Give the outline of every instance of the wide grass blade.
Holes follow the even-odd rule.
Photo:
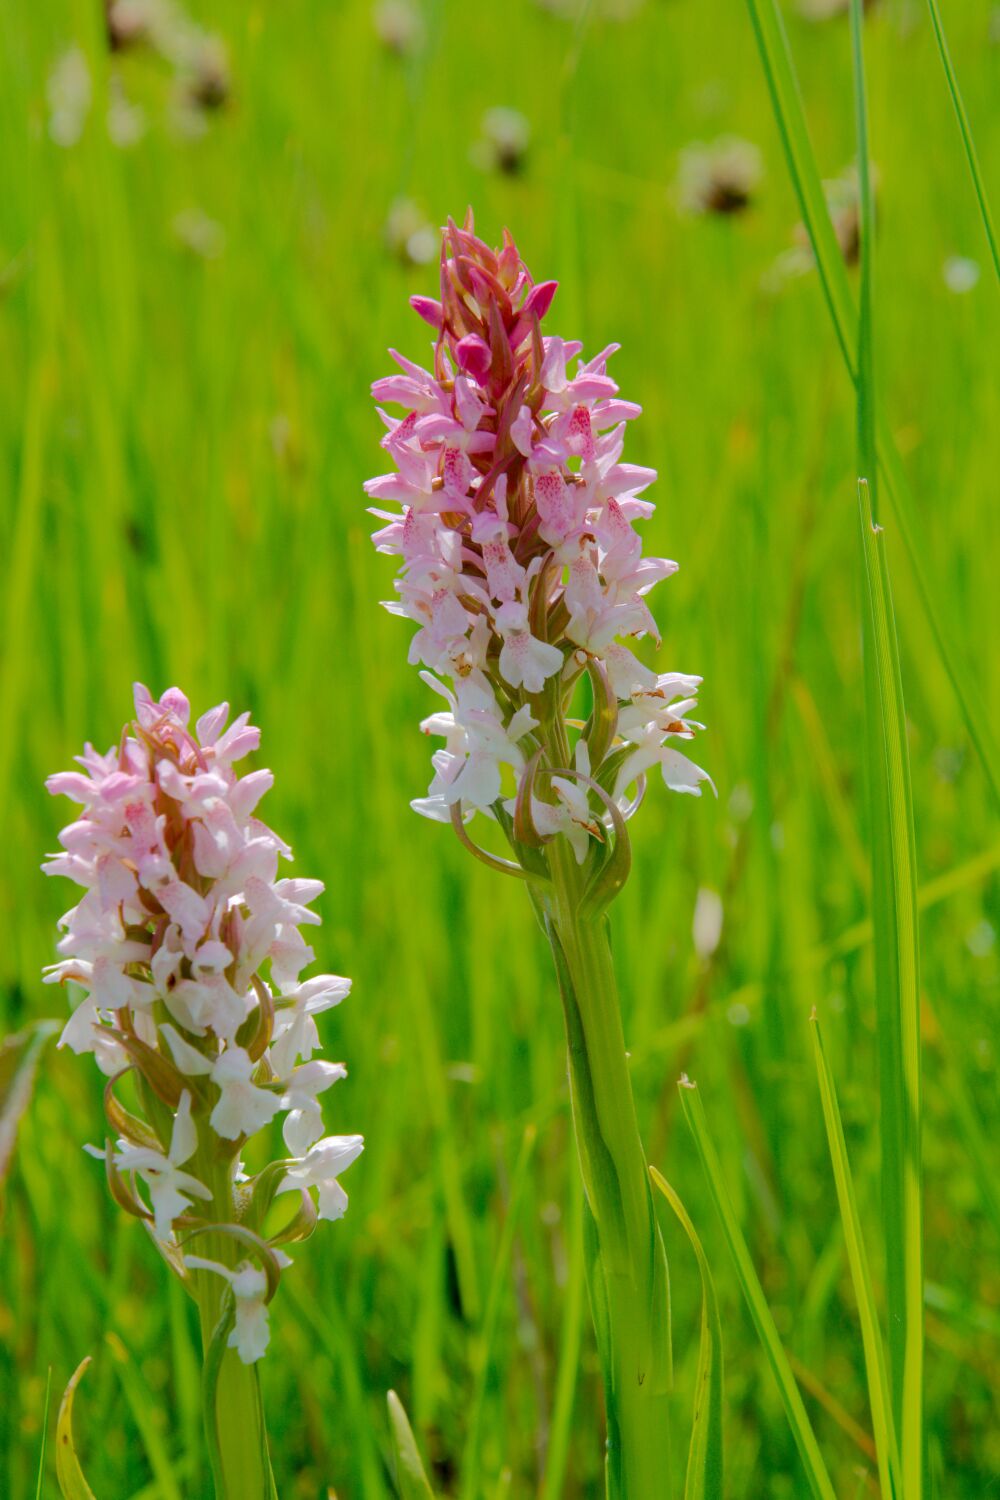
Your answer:
[[[64,1500],[95,1500],[95,1496],[86,1481],[76,1453],[73,1431],[73,1404],[78,1385],[91,1361],[89,1354],[79,1365],[67,1385],[62,1398],[57,1423],[56,1446],[56,1465],[58,1482]]]
[[[996,274],[1000,282],[1000,255],[987,194],[981,171],[969,121],[948,46],[937,0],[927,0],[937,45],[960,131],[980,211]]]
[[[387,1402],[395,1461],[396,1482],[400,1500],[434,1500],[434,1493],[429,1483],[405,1409],[396,1393],[391,1390],[387,1393]]]
[[[851,380],[858,383],[857,316],[844,263],[834,234],[777,0],[747,0],[776,120],[825,299]],[[956,695],[966,726],[996,799],[1000,804],[1000,755],[981,700],[970,673],[950,641],[930,585],[931,570],[920,535],[914,500],[888,421],[881,414],[876,417],[875,431],[879,461],[920,598],[939,654]]]
[[[873,814],[873,909],[876,952],[876,995],[883,1165],[883,1216],[885,1228],[893,1402],[903,1465],[903,1488],[908,1500],[919,1500],[923,1459],[923,1279],[921,1159],[921,1067],[916,869],[905,714],[883,532],[873,521],[867,482],[859,481],[859,501],[867,596],[866,638],[876,686],[867,717],[869,776]]]
[[[723,1339],[717,1297],[710,1267],[698,1234],[679,1196],[658,1170],[651,1166],[650,1173],[653,1181],[670,1205],[687,1235],[698,1262],[702,1285],[702,1309],[699,1353],[696,1374],[694,1412],[683,1500],[721,1500],[724,1493],[723,1404]]]
[[[882,1500],[898,1500],[902,1493],[900,1482],[901,1471],[883,1343],[835,1085],[825,1052],[820,1028],[814,1012],[812,1016],[815,1059],[825,1123],[853,1285],[858,1304]]]
[[[776,1382],[814,1500],[836,1500],[835,1493],[811,1424],[731,1202],[717,1154],[709,1134],[708,1124],[697,1086],[683,1078],[679,1087],[682,1107],[693,1137],[733,1260],[737,1276],[753,1322]]]

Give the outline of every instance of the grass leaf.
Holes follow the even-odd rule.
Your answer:
[[[747,0],[776,120],[834,330],[851,379],[858,382],[856,314],[847,275],[833,229],[777,0]],[[914,500],[888,421],[880,414],[874,423],[879,462],[924,610],[939,654],[958,701],[969,734],[986,773],[995,799],[1000,803],[1000,757],[978,689],[951,642],[930,584],[932,573],[920,535]]]
[[[57,1423],[57,1442],[56,1460],[57,1476],[63,1500],[96,1500],[83,1474],[75,1449],[72,1418],[75,1394],[80,1381],[91,1361],[91,1356],[87,1356],[79,1365],[67,1385],[62,1398]]]
[[[710,1267],[698,1234],[679,1196],[658,1170],[651,1166],[650,1173],[654,1183],[670,1205],[685,1231],[697,1258],[702,1284],[702,1313],[693,1420],[684,1495],[686,1500],[720,1500],[724,1493],[723,1410],[723,1339],[717,1298]]]
[[[859,480],[859,503],[867,595],[866,641],[875,681],[867,719],[869,774],[873,814],[873,909],[876,952],[876,997],[883,1164],[883,1217],[885,1229],[893,1402],[901,1449],[904,1493],[915,1500],[921,1492],[923,1409],[923,1294],[919,970],[915,855],[906,728],[895,626],[882,529],[873,522],[868,484]]]
[[[40,1021],[13,1036],[4,1039],[0,1047],[0,1184],[4,1182],[12,1160],[19,1123],[30,1101],[37,1065],[44,1045],[59,1028],[54,1021]]]
[[[963,142],[984,228],[998,281],[1000,281],[1000,254],[988,199],[968,118],[949,51],[937,0],[927,0],[938,49]]]
[[[401,1401],[394,1391],[387,1392],[387,1401],[396,1466],[396,1479],[400,1500],[434,1500],[434,1495],[422,1463],[412,1429]]]
[[[182,1492],[161,1430],[154,1418],[155,1404],[147,1384],[126,1346],[116,1333],[109,1331],[104,1337],[114,1359],[119,1379],[128,1407],[141,1439],[147,1460],[158,1487],[161,1500],[181,1500]]]
[[[883,1500],[901,1496],[900,1463],[884,1349],[838,1101],[833,1078],[826,1056],[820,1028],[814,1013],[813,1018],[814,1052],[824,1118],[853,1285],[858,1304],[881,1489]]]
[[[500,1315],[505,1295],[510,1289],[510,1265],[520,1208],[527,1183],[528,1171],[537,1139],[537,1130],[531,1123],[524,1132],[511,1183],[478,1342],[474,1357],[475,1381],[463,1466],[463,1494],[470,1500],[482,1491],[483,1477],[480,1473],[480,1449],[483,1415]]]
[[[51,1365],[47,1374],[43,1413],[42,1427],[39,1450],[39,1458],[35,1496],[35,1500],[42,1500],[42,1486],[43,1482],[51,1390]]]
[[[753,1322],[776,1382],[814,1500],[836,1500],[835,1493],[811,1424],[731,1202],[717,1154],[709,1134],[708,1124],[697,1086],[683,1078],[679,1086],[682,1107],[693,1137],[733,1260],[737,1276]]]

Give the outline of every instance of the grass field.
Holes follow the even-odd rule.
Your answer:
[[[521,892],[468,859],[448,829],[414,818],[407,801],[426,790],[428,693],[406,663],[407,628],[381,610],[392,570],[372,549],[361,482],[381,468],[368,385],[387,369],[387,344],[421,360],[428,351],[406,297],[435,290],[435,266],[405,264],[384,239],[391,204],[404,196],[435,226],[471,205],[488,240],[509,224],[535,274],[562,283],[548,326],[597,350],[614,339],[622,393],[644,405],[627,456],[661,471],[646,546],[682,563],[654,603],[665,641],[657,665],[702,674],[703,752],[719,801],[650,795],[633,828],[635,873],[612,918],[635,1089],[649,1155],[685,1200],[713,1265],[725,1329],[728,1493],[777,1500],[807,1493],[794,1444],[739,1289],[676,1093],[682,1069],[696,1079],[738,1214],[840,1497],[878,1493],[859,1331],[807,1023],[816,1005],[837,1086],[880,1301],[879,1124],[867,821],[854,401],[814,271],[780,282],[772,274],[799,217],[745,6],[734,0],[649,0],[619,19],[597,0],[576,21],[525,0],[494,8],[425,0],[415,49],[398,57],[380,41],[368,2],[202,0],[196,17],[229,48],[232,96],[193,137],[176,126],[166,65],[139,50],[109,56],[98,0],[52,0],[48,6],[0,6],[0,915],[0,1031],[64,1013],[65,995],[40,984],[70,889],[38,873],[65,813],[41,785],[89,739],[105,750],[130,712],[133,679],[252,710],[276,784],[267,816],[295,847],[297,872],[324,878],[318,965],[354,977],[353,997],[325,1021],[328,1053],[351,1068],[328,1108],[329,1129],[366,1134],[344,1222],[321,1227],[283,1281],[261,1378],[281,1496],[390,1497],[385,1390],[400,1391],[442,1496],[600,1495],[602,1396],[583,1279],[580,1191],[572,1155],[562,1019],[548,954]],[[929,1494],[979,1500],[1000,1485],[1000,1193],[997,1186],[1000,833],[994,804],[888,510],[883,506],[906,698],[921,911]],[[877,392],[912,486],[934,596],[950,643],[996,725],[1000,300],[926,8],[915,0],[881,0],[864,28],[878,202],[875,338]],[[34,1496],[49,1370],[53,1403],[84,1354],[95,1356],[77,1404],[78,1446],[99,1500],[207,1495],[200,1426],[197,1321],[138,1225],[117,1212],[83,1143],[103,1139],[100,1080],[90,1060],[48,1048],[22,1120],[0,1210],[0,1495]],[[821,173],[833,178],[855,154],[847,19],[812,25],[790,11],[787,22]],[[988,187],[999,184],[999,59],[986,0],[941,5]],[[727,133],[758,144],[764,180],[745,214],[683,215],[673,190],[683,147]],[[687,1238],[663,1212],[673,1282],[678,1433],[687,1431],[696,1359],[701,1284]],[[69,46],[84,58],[93,98],[76,143],[53,141],[46,80]],[[486,109],[519,109],[532,131],[521,172],[506,175],[469,158]],[[104,122],[121,90],[146,113],[141,140],[113,145]],[[691,936],[700,891],[721,898],[721,942]],[[978,284],[953,292],[942,269],[956,255],[980,264]]]

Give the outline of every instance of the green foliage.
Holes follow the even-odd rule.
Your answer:
[[[737,1219],[715,1147],[709,1134],[706,1116],[697,1086],[683,1078],[679,1086],[683,1110],[694,1140],[749,1313],[778,1387],[787,1420],[792,1431],[809,1488],[816,1500],[835,1500],[835,1493],[779,1333]]]
[[[387,1393],[387,1401],[395,1463],[396,1484],[400,1500],[433,1500],[433,1492],[426,1475],[405,1409],[394,1390]]]
[[[66,1387],[62,1398],[57,1422],[56,1441],[56,1469],[58,1481],[63,1500],[96,1500],[84,1476],[76,1451],[73,1427],[73,1408],[77,1387],[91,1360],[88,1355],[77,1368]]]
[[[527,0],[503,7],[426,3],[417,53],[399,58],[377,41],[369,0],[273,5],[200,0],[197,17],[227,40],[234,91],[196,140],[175,132],[170,78],[147,50],[106,56],[99,3],[0,6],[0,916],[0,1032],[65,1015],[66,995],[39,983],[72,889],[37,872],[67,814],[41,787],[88,739],[106,749],[129,710],[132,679],[253,710],[277,784],[262,811],[295,848],[295,873],[326,880],[316,967],[353,975],[354,995],[322,1022],[328,1051],[351,1071],[327,1098],[328,1128],[366,1133],[347,1216],[302,1244],[271,1308],[273,1344],[260,1373],[281,1500],[393,1495],[384,1401],[390,1387],[405,1395],[434,1492],[520,1493],[590,1500],[602,1491],[601,1384],[585,1291],[586,1244],[571,1136],[562,1017],[548,952],[519,887],[473,862],[448,830],[416,820],[406,803],[426,789],[428,745],[417,724],[436,704],[405,660],[408,629],[379,609],[392,569],[370,546],[361,481],[381,466],[367,383],[387,370],[386,345],[422,360],[430,340],[405,305],[436,276],[387,252],[382,232],[393,198],[413,197],[433,225],[472,201],[485,234],[510,224],[536,273],[561,279],[550,325],[595,351],[615,339],[622,394],[643,404],[626,456],[661,469],[647,547],[682,564],[652,600],[665,641],[651,663],[704,674],[705,760],[721,796],[696,803],[652,786],[630,830],[634,870],[610,917],[642,1137],[700,1229],[726,1334],[726,1481],[730,1495],[792,1500],[804,1489],[800,1462],[671,1083],[682,1068],[700,1080],[732,1205],[784,1345],[857,1424],[869,1420],[866,1370],[806,1018],[821,1006],[875,1296],[885,1309],[871,907],[864,849],[866,744],[855,536],[854,396],[823,294],[823,277],[844,279],[845,345],[855,359],[857,272],[829,264],[776,284],[771,272],[801,216],[745,10],[728,0],[649,0],[623,21],[596,0],[578,25]],[[943,284],[945,258],[980,255],[982,235],[930,21],[921,7],[884,0],[867,9],[865,47],[878,196],[877,429],[910,751],[922,945],[929,1447],[947,1500],[979,1498],[999,1472],[996,1170],[997,833],[990,790],[952,682],[985,705],[974,728],[997,722],[1000,670],[984,639],[995,608],[998,301],[988,277],[962,297]],[[0,1254],[0,1494],[35,1493],[47,1368],[56,1385],[112,1331],[128,1351],[182,1494],[210,1492],[200,1419],[198,1322],[141,1228],[118,1210],[83,1142],[103,1143],[101,1079],[88,1059],[44,1052],[6,1182]],[[849,27],[808,25],[784,6],[818,184],[855,156]],[[153,1498],[154,1471],[113,1360],[103,1354],[89,1375],[80,1438],[96,1495]],[[741,216],[682,218],[670,196],[679,148],[729,131],[757,142],[766,172],[757,202]],[[944,19],[987,182],[1000,145],[986,52],[987,7],[951,5]],[[688,1431],[698,1368],[703,1291],[682,1230],[664,1221],[672,1267],[676,1431]],[[86,55],[94,96],[80,143],[64,149],[49,137],[46,79],[70,43]],[[467,156],[481,109],[503,102],[527,114],[534,134],[520,175],[488,174]],[[877,1465],[803,1383],[803,1400],[839,1496]],[[500,1301],[488,1305],[525,1127],[537,1129]],[[106,112],[118,85],[146,110],[146,135],[127,150],[108,141]],[[695,953],[691,917],[700,888],[720,894],[725,922],[717,948]],[[477,1474],[462,1473],[470,1410],[482,1390]],[[903,486],[923,549],[918,577],[896,497]],[[930,582],[949,666],[921,602]],[[52,1442],[42,1494],[56,1493]]]
[[[861,1322],[869,1396],[879,1468],[880,1493],[888,1500],[902,1495],[900,1459],[893,1415],[893,1408],[875,1296],[834,1081],[827,1061],[820,1028],[814,1016],[815,1057],[825,1124],[837,1190],[839,1207],[853,1284]]]
[[[680,1199],[671,1186],[654,1166],[649,1169],[654,1183],[670,1205],[685,1231],[696,1256],[702,1285],[702,1315],[688,1462],[685,1480],[684,1500],[720,1500],[723,1495],[724,1456],[723,1435],[724,1394],[723,1371],[723,1341],[718,1302],[710,1266],[696,1230]]]

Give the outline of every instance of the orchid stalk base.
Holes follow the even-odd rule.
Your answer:
[[[551,894],[538,903],[558,971],[565,1013],[574,1124],[589,1213],[588,1276],[599,1353],[604,1373],[608,1431],[607,1500],[652,1500],[669,1493],[671,1466],[669,1407],[672,1382],[668,1266],[653,1207],[645,1154],[638,1128],[605,918],[580,918],[581,874],[567,845],[557,839],[549,848],[553,881]]]

